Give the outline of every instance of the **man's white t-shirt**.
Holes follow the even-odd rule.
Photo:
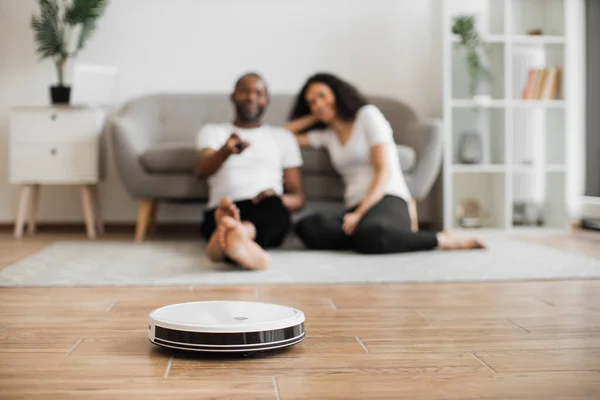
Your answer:
[[[223,197],[229,196],[233,201],[250,200],[266,189],[273,189],[279,195],[283,194],[283,170],[289,168],[300,167],[302,163],[300,148],[293,134],[285,129],[269,125],[263,125],[257,128],[248,129],[240,128],[231,123],[209,124],[202,127],[197,136],[196,146],[198,150],[208,149],[219,150],[234,132],[243,140],[251,144],[241,154],[232,154],[213,175],[208,178],[210,192],[207,207],[215,208]]]
[[[345,183],[345,193],[344,198],[345,206],[349,208],[359,205],[367,195],[374,178],[374,170],[371,158],[371,149],[373,145],[384,143],[387,150],[386,163],[390,174],[385,193],[402,198],[408,202],[411,196],[401,169],[398,152],[393,136],[393,131],[390,124],[378,108],[373,105],[366,105],[359,110],[350,136],[344,145],[340,143],[334,131],[330,129],[312,131],[307,133],[310,144],[315,148],[324,148],[328,151],[332,164]]]

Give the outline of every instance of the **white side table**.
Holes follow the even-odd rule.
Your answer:
[[[26,216],[29,211],[28,234],[34,234],[36,229],[36,211],[38,207],[40,195],[40,185],[80,185],[82,203],[88,237],[92,239],[104,231],[98,200],[98,185],[100,180],[99,167],[99,145],[104,113],[98,109],[55,106],[47,107],[16,107],[12,109],[10,130],[9,173],[11,183],[21,185],[20,196],[14,231],[15,238],[22,238]]]

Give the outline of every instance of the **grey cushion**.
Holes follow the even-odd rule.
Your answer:
[[[145,171],[149,173],[188,173],[193,172],[196,161],[196,150],[193,146],[174,144],[160,144],[142,153],[140,160]],[[306,173],[316,173],[323,174],[327,176],[336,176],[337,174],[331,163],[330,159],[326,151],[321,149],[302,149],[302,156],[304,164],[302,171]],[[415,164],[416,156],[414,149],[402,145],[398,145],[401,168],[405,172],[411,171]]]
[[[332,165],[329,157],[326,150],[322,149],[302,149],[303,169],[302,167],[303,172],[312,173],[319,173],[330,176],[334,176],[338,174],[334,169]]]
[[[145,171],[149,173],[193,173],[196,161],[196,151],[195,146],[174,144],[159,144],[142,153],[140,157],[140,161]]]

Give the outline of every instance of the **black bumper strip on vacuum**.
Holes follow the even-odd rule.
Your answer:
[[[304,333],[304,323],[294,326],[280,329],[267,331],[250,332],[218,333],[194,332],[175,330],[159,326],[155,326],[155,338],[163,340],[167,342],[176,342],[182,344],[192,344],[208,346],[212,345],[217,346],[256,345],[276,342],[280,342],[298,337]]]
[[[288,346],[299,342],[306,336],[302,334],[299,336],[285,341],[274,343],[266,343],[261,345],[247,346],[249,345],[219,347],[202,345],[194,345],[170,342],[156,338],[154,340],[155,344],[164,346],[197,351],[226,351],[230,352],[239,351],[256,351]]]

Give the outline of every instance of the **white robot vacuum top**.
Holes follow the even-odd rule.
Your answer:
[[[204,352],[251,353],[282,348],[294,345],[302,341],[305,336],[304,324],[305,318],[303,311],[287,306],[267,303],[240,301],[199,301],[166,306],[152,311],[149,316],[149,339],[152,343],[167,348],[192,352]]]

